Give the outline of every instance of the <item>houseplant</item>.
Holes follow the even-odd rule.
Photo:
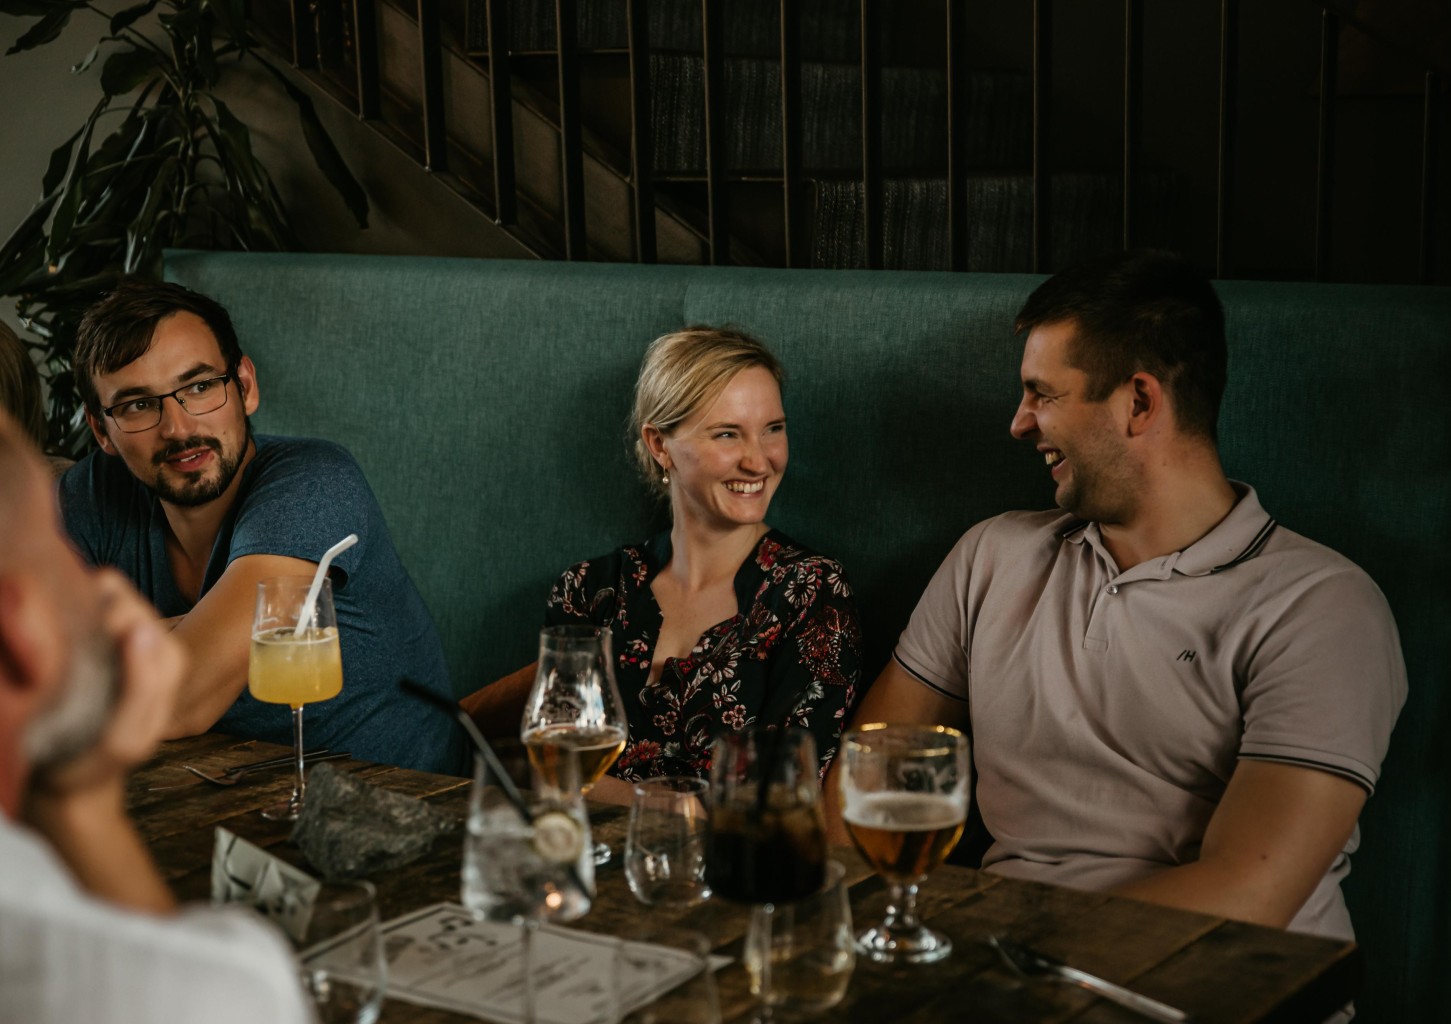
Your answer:
[[[70,365],[75,331],[83,311],[123,273],[158,276],[164,247],[284,251],[298,244],[290,220],[269,173],[253,152],[250,131],[218,95],[218,86],[231,66],[250,60],[267,70],[296,105],[305,138],[320,172],[340,195],[361,228],[367,225],[368,199],[344,163],[307,96],[255,48],[244,19],[244,0],[147,0],[110,15],[86,0],[0,0],[0,16],[35,19],[6,54],[33,49],[56,40],[75,16],[103,19],[104,32],[86,57],[71,69],[75,74],[98,73],[101,96],[84,122],[52,153],[41,184],[41,199],[0,248],[0,295],[16,297],[18,313],[50,387],[48,418],[51,446],[74,455],[89,441]]]

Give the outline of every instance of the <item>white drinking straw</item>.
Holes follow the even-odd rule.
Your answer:
[[[334,558],[358,542],[359,538],[356,534],[350,534],[326,551],[318,565],[299,617],[294,633],[294,639],[300,639],[312,620],[318,595],[330,564]]]

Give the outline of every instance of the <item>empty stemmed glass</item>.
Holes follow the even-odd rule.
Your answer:
[[[840,752],[843,817],[854,844],[867,862],[888,881],[890,898],[885,921],[858,935],[857,950],[876,962],[933,962],[950,955],[950,939],[925,927],[916,916],[915,903],[918,886],[960,839],[968,809],[969,795],[968,743],[960,731],[940,726],[870,724],[845,734]]]
[[[580,793],[587,794],[619,756],[626,742],[628,726],[614,673],[609,630],[586,625],[564,625],[542,629],[537,673],[523,715],[521,737],[534,770],[546,781],[558,787],[559,766],[563,752],[572,751],[578,760]],[[595,864],[605,864],[610,858],[609,845],[598,843],[594,847]]]

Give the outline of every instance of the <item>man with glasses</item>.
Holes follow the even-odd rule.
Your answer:
[[[397,684],[405,675],[451,697],[441,645],[425,606],[397,556],[380,510],[356,462],[338,445],[311,439],[254,436],[248,418],[260,404],[256,368],[240,347],[229,316],[217,302],[182,287],[128,277],[87,313],[77,334],[75,377],[99,448],[61,479],[61,501],[67,528],[88,561],[119,567],[160,610],[191,655],[193,668],[179,696],[169,738],[212,730],[281,743],[291,740],[289,709],[256,701],[245,690],[257,582],[275,576],[311,576],[321,555],[339,539],[356,532],[361,541],[331,563],[344,670],[343,694],[309,708],[309,742],[376,761],[435,771],[460,770],[463,740],[451,718],[431,706],[400,694]]]

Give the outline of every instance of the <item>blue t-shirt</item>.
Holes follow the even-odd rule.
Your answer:
[[[237,499],[222,524],[206,568],[200,594],[210,591],[233,559],[258,553],[317,561],[328,548],[351,532],[360,541],[335,559],[331,568],[344,674],[343,693],[332,700],[308,705],[303,719],[306,746],[348,751],[358,758],[429,771],[462,774],[465,742],[457,723],[441,710],[401,691],[398,684],[406,676],[453,700],[442,648],[432,618],[396,552],[379,506],[358,464],[342,446],[320,440],[258,436],[255,456],[242,472]],[[60,481],[60,498],[67,531],[91,564],[114,566],[127,575],[164,617],[184,615],[195,607],[177,589],[165,549],[165,516],[159,500],[130,474],[121,459],[96,451],[72,467]],[[290,708],[261,702],[244,691],[213,728],[222,733],[285,744],[292,742]]]

